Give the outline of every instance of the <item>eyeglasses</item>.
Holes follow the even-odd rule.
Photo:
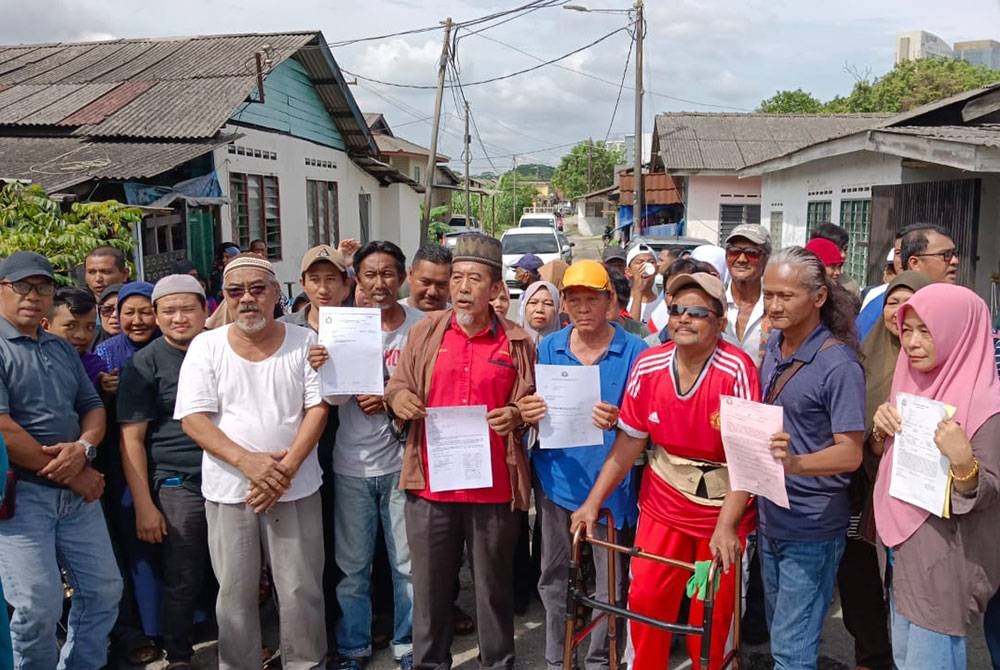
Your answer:
[[[104,317],[110,317],[115,315],[117,310],[117,305],[115,304],[113,305],[104,305],[99,308],[99,314]]]
[[[41,283],[34,283],[26,281],[5,281],[0,283],[4,285],[10,286],[15,293],[22,296],[27,296],[33,290],[41,297],[45,297],[52,296],[55,291],[55,285],[49,282]]]
[[[692,318],[697,319],[706,319],[719,316],[716,312],[708,308],[699,306],[684,306],[673,304],[668,306],[668,315],[679,317],[686,314]]]
[[[927,257],[940,256],[945,263],[950,263],[952,259],[959,255],[956,248],[954,246],[953,248],[933,253],[912,254],[915,256],[922,257]]]
[[[759,260],[763,255],[763,250],[757,247],[733,246],[726,246],[726,256],[728,260],[736,260],[742,255],[746,256],[747,259],[753,261]]]
[[[259,298],[267,292],[268,288],[267,284],[260,283],[247,286],[230,286],[224,288],[227,298],[237,301],[243,298],[248,293],[255,299]]]

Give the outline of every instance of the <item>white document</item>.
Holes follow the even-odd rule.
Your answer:
[[[901,416],[902,430],[894,439],[889,494],[896,498],[926,510],[939,517],[949,517],[950,463],[937,447],[934,441],[934,436],[938,423],[954,412],[943,402],[904,393],[897,393],[896,405]]]
[[[330,358],[320,369],[321,389],[323,396],[340,395],[382,395],[384,390],[384,365],[382,349],[381,310],[372,308],[331,307],[320,307],[318,342],[327,349]]]
[[[598,366],[565,366],[536,364],[535,369],[536,393],[545,399],[547,409],[546,414],[539,423],[539,439],[541,448],[550,449],[602,445],[604,437],[602,430],[593,425],[592,414],[594,406],[600,402],[600,371]]]
[[[731,490],[745,491],[768,499],[776,505],[788,509],[789,505],[783,465],[771,455],[770,444],[771,436],[783,430],[783,408],[730,396],[722,396],[720,409],[721,431],[728,469]]]
[[[486,488],[493,486],[489,425],[486,420],[487,409],[485,405],[471,406],[440,407],[428,408],[425,424],[429,485],[431,492]]]

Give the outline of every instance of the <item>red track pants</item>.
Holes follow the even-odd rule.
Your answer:
[[[676,622],[682,597],[692,572],[639,558],[633,558],[631,562],[631,583],[628,597],[630,610],[668,622]],[[709,539],[694,537],[674,530],[646,515],[640,515],[634,545],[649,553],[688,562],[710,559]],[[629,670],[665,670],[670,654],[671,634],[634,621],[629,621],[629,643],[634,651],[634,660]],[[722,576],[714,605],[710,670],[716,670],[720,667],[729,634],[734,608],[735,570],[740,570],[740,565],[730,567],[729,573]],[[687,645],[694,670],[701,670],[699,660],[701,637],[687,636]],[[701,626],[703,616],[703,602],[694,597],[691,602],[689,621],[692,625]]]

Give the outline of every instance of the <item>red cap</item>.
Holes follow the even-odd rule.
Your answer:
[[[823,262],[824,266],[842,265],[845,259],[844,254],[838,246],[833,242],[824,238],[814,238],[805,245],[805,249],[813,252]]]

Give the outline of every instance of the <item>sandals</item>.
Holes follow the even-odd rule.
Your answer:
[[[457,605],[453,605],[453,629],[455,634],[461,636],[469,635],[475,632],[476,629],[474,620],[463,610]]]
[[[127,659],[130,665],[142,667],[158,660],[161,658],[163,651],[154,641],[148,638],[143,638],[136,646],[129,650],[127,655]]]

